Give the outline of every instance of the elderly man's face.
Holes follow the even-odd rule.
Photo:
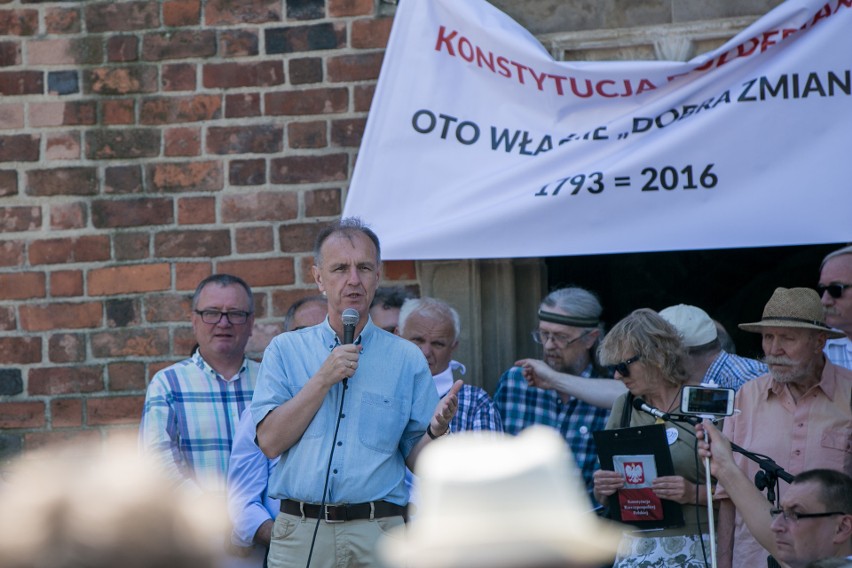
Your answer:
[[[449,366],[454,351],[458,344],[452,319],[437,317],[422,313],[414,312],[405,321],[404,329],[400,330],[400,335],[416,344],[421,350],[426,358],[433,376],[445,371]]]
[[[202,355],[206,358],[219,357],[234,361],[241,360],[244,354],[246,345],[253,331],[254,316],[250,314],[244,323],[236,324],[231,323],[224,313],[235,312],[251,313],[253,308],[250,304],[248,295],[242,286],[235,284],[223,286],[211,281],[199,293],[196,310],[192,315],[192,323],[194,334]],[[198,311],[223,312],[217,323],[205,323]]]
[[[538,331],[544,353],[543,360],[554,370],[578,375],[584,371],[591,361],[591,357],[589,351],[598,336],[598,331],[548,322],[540,321]],[[564,311],[549,307],[548,311],[568,315]]]
[[[835,511],[834,505],[822,503],[820,497],[820,483],[810,481],[791,484],[782,497],[782,509],[789,514],[785,515],[779,514],[772,522],[771,527],[778,551],[777,559],[795,568],[803,568],[813,561],[834,555],[836,547],[849,537],[849,528],[843,529],[842,523],[850,524],[849,515],[835,515],[823,517],[809,517],[792,520],[789,513],[814,514]]]
[[[825,334],[815,330],[785,327],[765,327],[762,333],[762,345],[765,357],[764,359],[774,379],[781,383],[802,383],[814,377],[823,360],[822,350],[825,342]]]
[[[852,287],[842,289],[840,298],[834,298],[827,291],[822,294],[821,301],[825,309],[827,324],[845,332],[848,336],[852,336]],[[822,268],[819,281],[820,285],[827,286],[831,284],[843,284],[848,285],[852,284],[852,254],[846,254],[830,259]]]

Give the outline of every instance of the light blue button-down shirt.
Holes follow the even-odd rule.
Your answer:
[[[299,441],[284,453],[272,472],[269,493],[273,497],[320,504],[341,397],[344,401],[330,475],[326,502],[332,504],[385,500],[400,505],[408,503],[408,492],[404,484],[405,458],[424,434],[439,400],[426,360],[416,345],[377,327],[369,320],[359,337],[361,353],[356,373],[350,378],[344,395],[344,385],[340,382],[332,388]],[[252,416],[256,425],[271,411],[293,397],[317,371],[339,341],[326,320],[323,324],[276,336],[265,350],[251,407]]]

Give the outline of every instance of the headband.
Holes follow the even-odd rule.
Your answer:
[[[598,318],[582,318],[546,311],[543,309],[538,310],[538,318],[542,321],[575,327],[589,328],[598,326],[600,322]]]

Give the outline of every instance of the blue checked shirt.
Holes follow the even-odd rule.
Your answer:
[[[569,445],[585,480],[588,492],[592,500],[593,478],[594,471],[599,468],[597,454],[592,432],[605,429],[611,410],[596,407],[572,397],[564,404],[557,392],[529,386],[523,376],[520,367],[513,367],[502,375],[495,393],[494,402],[502,418],[503,428],[505,432],[515,435],[528,426],[538,423],[558,429]],[[588,377],[591,373],[591,365],[582,375]]]
[[[190,358],[155,373],[147,390],[139,434],[140,447],[156,457],[167,474],[176,482],[192,486],[202,491],[224,492],[230,454],[236,426],[243,410],[249,406],[260,364],[247,358],[235,379],[228,381],[214,371],[196,351]]]
[[[731,388],[737,390],[746,382],[768,372],[768,367],[760,361],[735,355],[722,351],[711,364],[702,380],[702,384],[713,384],[719,387]]]
[[[852,341],[847,337],[836,339],[829,339],[826,343],[824,351],[829,361],[838,366],[852,370]]]
[[[450,423],[450,432],[473,431],[485,430],[499,432],[503,431],[502,421],[500,415],[491,399],[483,389],[470,385],[464,384],[458,394],[458,406],[456,414]]]

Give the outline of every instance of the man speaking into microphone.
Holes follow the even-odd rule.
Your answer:
[[[417,346],[372,324],[368,314],[381,274],[380,243],[374,232],[354,218],[340,220],[321,231],[316,240],[312,273],[319,289],[328,299],[328,317],[322,324],[277,336],[265,351],[251,408],[257,427],[258,445],[268,457],[282,456],[270,477],[270,495],[281,500],[281,511],[274,524],[268,562],[270,568],[375,566],[374,545],[382,533],[403,523],[408,494],[404,482],[405,466],[413,468],[417,455],[428,442],[446,434],[457,407],[458,380],[447,396],[439,401],[427,363]]]

